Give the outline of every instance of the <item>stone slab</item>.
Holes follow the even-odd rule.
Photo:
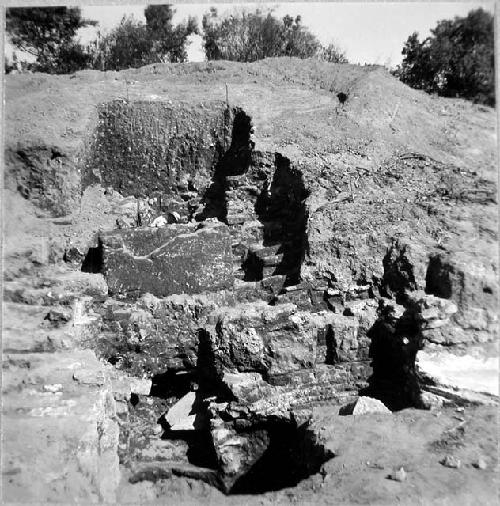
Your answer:
[[[184,293],[191,294],[230,288],[233,284],[231,238],[227,226],[221,223],[210,223],[202,226],[193,224],[181,225],[171,225],[161,228],[143,228],[118,230],[101,234],[100,239],[103,247],[104,273],[108,283],[110,293],[115,295],[138,296],[147,293],[159,296]]]

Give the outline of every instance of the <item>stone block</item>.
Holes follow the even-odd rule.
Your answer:
[[[340,414],[345,415],[363,415],[379,413],[386,414],[391,414],[391,411],[380,401],[371,397],[361,396],[353,403],[347,406],[341,408]]]
[[[143,228],[102,233],[100,237],[103,249],[104,271],[108,284],[110,293],[116,295],[139,296],[145,293],[161,296],[184,293],[191,294],[219,290],[231,287],[233,283],[231,241],[228,228],[220,223],[212,223],[202,226],[176,224],[157,229]]]
[[[232,308],[224,308],[217,310],[214,316],[217,324],[205,326],[215,368],[220,372],[259,372],[265,375],[270,383],[290,383],[289,374],[301,371],[311,371],[321,364],[337,364],[368,361],[369,357],[369,349],[370,341],[366,334],[369,325],[359,319],[339,315],[329,312],[313,313],[298,310],[294,304],[280,304],[272,307],[262,303],[244,303]]]

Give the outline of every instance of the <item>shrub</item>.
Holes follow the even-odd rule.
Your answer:
[[[265,14],[258,10],[251,12],[242,11],[238,13],[223,17],[219,17],[216,8],[211,8],[209,13],[203,16],[204,43],[207,59],[212,60],[224,59],[242,62],[251,62],[268,57],[285,56],[293,56],[301,58],[315,57],[321,46],[317,38],[302,25],[300,16],[293,18],[288,15],[279,20],[270,13]]]

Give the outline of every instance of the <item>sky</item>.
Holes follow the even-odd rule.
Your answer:
[[[262,9],[272,8],[276,16],[281,17],[287,14],[294,16],[301,15],[303,24],[324,44],[334,43],[343,50],[351,63],[364,63],[385,65],[391,67],[400,63],[402,58],[401,51],[406,40],[412,32],[417,31],[424,39],[439,20],[466,15],[470,10],[481,7],[493,13],[495,3],[491,1],[474,3],[462,2],[322,2],[303,2],[222,4],[216,2],[173,4],[176,11],[174,22],[181,22],[190,15],[197,18],[201,29],[201,18],[211,5],[216,6],[220,14],[233,11],[239,8],[254,9],[258,7]],[[123,15],[133,15],[136,19],[144,21],[144,5],[92,6],[81,6],[84,16],[98,21],[101,31],[108,31],[118,24]],[[201,37],[195,35],[188,49],[189,61],[200,61],[204,59]],[[95,28],[85,28],[80,33],[82,41],[86,42],[95,36]]]

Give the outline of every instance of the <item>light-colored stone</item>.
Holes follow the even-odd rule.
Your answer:
[[[47,392],[56,393],[61,391],[63,387],[62,384],[58,383],[54,384],[52,384],[44,385],[44,390]]]
[[[101,370],[83,368],[79,368],[74,370],[73,375],[73,379],[79,383],[85,385],[100,386],[104,385],[105,381],[105,373]]]
[[[407,474],[403,467],[401,467],[389,476],[390,478],[391,479],[395,481],[402,482],[406,481],[407,477]]]
[[[158,217],[154,219],[150,225],[150,227],[154,228],[158,228],[165,227],[167,224],[168,223],[166,218],[163,216],[158,216]]]
[[[256,430],[251,433],[237,434],[234,430],[221,426],[213,428],[211,432],[214,446],[220,467],[222,471],[221,483],[226,493],[230,491],[235,482],[249,470],[262,456],[268,447],[270,442],[268,433],[264,430]]]
[[[196,416],[193,412],[193,406],[196,396],[196,392],[189,392],[169,409],[165,417],[166,420],[170,426],[170,429],[174,431],[183,430],[195,430],[194,424]]]
[[[444,400],[441,396],[428,392],[422,392],[420,398],[423,407],[430,410],[435,409],[439,409],[443,406]]]
[[[458,469],[461,467],[461,463],[460,459],[456,457],[451,455],[448,455],[440,461],[441,464],[446,467],[451,468]]]
[[[391,414],[391,411],[380,401],[376,399],[370,397],[364,396],[360,396],[354,404],[352,411],[352,415],[361,415],[377,413],[382,413]]]
[[[131,392],[140,395],[149,395],[151,390],[152,385],[152,381],[148,379],[130,378],[130,386]]]
[[[473,464],[474,467],[481,470],[485,470],[489,467],[488,466],[486,459],[483,457],[479,457]]]

